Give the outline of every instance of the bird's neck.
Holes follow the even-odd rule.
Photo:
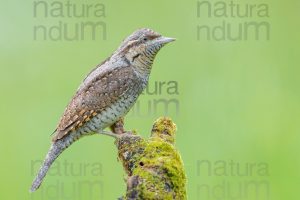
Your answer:
[[[145,89],[148,83],[151,71],[151,67],[152,63],[149,65],[139,64],[141,63],[137,62],[132,65],[132,66],[135,72],[139,78],[141,82],[142,88]]]
[[[153,60],[148,59],[144,54],[140,54],[140,55],[133,59],[133,55],[127,54],[123,55],[117,57],[121,57],[127,64],[131,66],[139,78],[143,79],[142,80],[147,82],[150,75],[153,62]]]
[[[148,80],[149,77],[151,72],[152,63],[148,65],[144,64],[145,63],[140,62],[137,60],[136,62],[132,63],[132,66],[135,72],[141,77]]]

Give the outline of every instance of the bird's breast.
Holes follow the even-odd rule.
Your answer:
[[[90,134],[93,132],[97,132],[106,128],[110,126],[120,119],[122,117],[127,114],[130,109],[134,104],[138,98],[138,94],[127,94],[129,95],[124,95],[121,97],[116,101],[106,108],[103,111],[96,115],[89,121],[78,130],[82,134]]]

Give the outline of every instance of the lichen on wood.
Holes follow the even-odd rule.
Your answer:
[[[127,132],[121,135],[116,141],[116,145],[118,149],[118,159],[122,162],[123,167],[127,174],[127,193],[119,199],[127,200],[140,199],[178,199],[182,200],[186,199],[186,178],[181,157],[179,153],[174,146],[175,142],[176,125],[172,121],[170,118],[162,117],[155,121],[153,126],[150,138],[144,139],[135,133]]]

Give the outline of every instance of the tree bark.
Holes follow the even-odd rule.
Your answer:
[[[118,199],[126,200],[147,199],[157,200],[161,199],[165,200],[172,199],[184,200],[187,199],[186,192],[186,178],[181,157],[179,153],[174,146],[175,142],[176,125],[169,118],[161,117],[154,124],[149,138],[145,139],[133,132],[126,132],[120,135],[115,142],[118,150],[118,159],[122,162],[124,170],[127,175],[126,181],[127,187],[126,195]]]

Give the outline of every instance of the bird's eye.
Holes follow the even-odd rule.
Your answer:
[[[149,38],[145,37],[143,39],[144,42],[148,41],[148,39]]]

